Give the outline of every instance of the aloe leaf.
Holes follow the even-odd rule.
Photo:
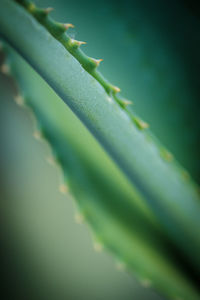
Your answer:
[[[130,117],[111,96],[115,94],[108,95],[108,90],[105,91],[105,87],[101,80],[99,80],[101,84],[95,79],[88,73],[89,69],[85,71],[74,56],[65,49],[57,40],[51,36],[44,26],[49,27],[50,32],[54,31],[54,37],[57,35],[57,26],[51,30],[53,22],[48,20],[48,22],[42,25],[19,5],[7,0],[3,0],[1,8],[1,33],[31,64],[46,80],[85,124],[115,160],[127,175],[132,182],[144,196],[167,230],[172,236],[175,242],[181,246],[183,250],[195,263],[199,264],[199,259],[198,254],[200,246],[200,242],[198,237],[199,231],[199,197],[196,185],[189,179],[185,184],[185,172],[174,160],[170,162],[161,155],[162,148],[152,139],[149,131],[141,131],[134,124]],[[64,32],[61,39],[65,40],[70,41]],[[22,5],[29,6],[29,2],[22,2]],[[13,22],[8,22],[9,18]],[[156,173],[151,171],[156,169]]]
[[[56,43],[48,48],[57,50],[57,56],[52,56],[51,51],[46,49],[48,54],[48,59],[43,57],[44,51],[38,50],[37,54],[31,52],[30,45],[26,44],[24,48],[20,50],[19,36],[13,37],[11,30],[3,20],[3,35],[30,62],[66,101],[68,104],[101,142],[129,177],[138,189],[143,198],[148,201],[161,222],[172,236],[179,247],[195,262],[199,261],[198,255],[199,239],[199,220],[198,216],[199,208],[197,186],[185,175],[186,173],[175,161],[170,153],[154,138],[149,130],[142,131],[138,130],[146,127],[146,123],[144,123],[122,105],[121,100],[116,94],[116,89],[110,91],[105,84],[111,85],[107,81],[103,82],[99,78],[99,73],[95,74],[89,69],[74,55],[74,51],[69,52],[73,55],[68,57],[68,62],[64,68],[64,63],[58,63],[61,48],[56,48],[61,46]],[[45,50],[45,44],[55,42],[40,25],[36,22],[22,10],[13,6],[14,10],[16,9],[32,22],[30,27],[35,26],[34,30],[43,32],[47,40],[42,44]],[[55,140],[55,134],[44,132],[52,142],[56,149],[63,147]],[[55,57],[55,61],[61,66],[57,72],[53,67],[53,63],[49,67],[50,61],[47,60],[51,57]],[[83,65],[87,72],[85,72],[73,58],[74,57]],[[40,40],[33,33],[33,41]],[[62,164],[64,164],[65,159],[62,155]],[[47,124],[43,127],[48,128],[51,124]],[[63,62],[66,58],[66,51],[65,58],[63,52]],[[47,71],[45,68],[45,62],[48,66]],[[101,85],[100,87],[95,80],[99,81]],[[80,73],[85,75],[79,78]],[[71,169],[71,174],[74,169],[74,165]],[[63,74],[63,80],[59,77]],[[28,26],[26,26],[27,32],[29,31]],[[66,40],[62,37],[61,42]],[[78,88],[75,92],[75,90],[78,83]],[[75,76],[71,80],[70,76]],[[152,174],[152,170],[157,172]],[[105,242],[109,245],[109,240]],[[11,20],[17,19],[17,16]],[[49,29],[46,23],[44,25]],[[57,38],[57,32],[54,37]],[[25,42],[21,40],[21,44]],[[75,190],[79,191],[77,187]],[[26,1],[24,3],[28,5]]]
[[[123,266],[135,274],[143,284],[150,285],[165,294],[172,300],[178,297],[185,298],[198,299],[195,290],[190,282],[189,274],[185,273],[175,255],[176,250],[157,221],[140,196],[133,189],[84,127],[51,90],[23,60],[6,47],[6,51],[8,55],[7,64],[10,69],[10,73],[17,78],[22,95],[14,96],[19,105],[24,103],[32,108],[38,118],[38,128],[37,133],[47,139],[52,146],[55,157],[63,170],[66,182],[79,204],[81,214],[78,221],[86,219],[92,226],[95,237],[95,246],[98,251],[104,246],[114,253]],[[48,102],[48,110],[46,104]]]

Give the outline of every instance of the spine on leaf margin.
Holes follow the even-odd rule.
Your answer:
[[[20,4],[30,13],[49,31],[54,38],[61,42],[64,47],[77,59],[84,69],[100,83],[105,90],[107,94],[111,97],[124,109],[131,119],[139,129],[145,129],[149,127],[149,124],[145,122],[135,115],[133,115],[131,111],[127,109],[128,105],[132,104],[132,102],[119,96],[120,88],[110,83],[98,70],[99,65],[103,59],[95,59],[88,56],[80,49],[81,45],[86,44],[86,42],[75,40],[66,34],[67,30],[74,27],[74,25],[70,23],[60,23],[53,20],[49,15],[53,8],[50,7],[42,9],[37,7],[34,3],[26,0],[13,0]]]

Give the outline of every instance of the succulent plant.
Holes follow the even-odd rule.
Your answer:
[[[81,50],[84,42],[76,40],[70,35],[71,23],[59,23],[50,17],[51,8],[40,8],[26,0],[2,0],[0,15],[0,32],[3,42],[2,46],[6,59],[1,70],[10,75],[16,86],[14,98],[17,103],[31,108],[37,120],[37,127],[34,134],[36,138],[43,138],[51,145],[53,153],[48,161],[59,165],[64,175],[60,188],[61,192],[71,191],[79,205],[81,213],[76,219],[80,222],[86,219],[94,231],[96,249],[106,248],[116,255],[126,269],[134,273],[139,279],[162,293],[170,299],[199,299],[198,288],[200,260],[200,212],[199,189],[196,182],[198,177],[198,148],[199,126],[197,116],[197,96],[195,92],[188,96],[192,86],[183,75],[176,90],[171,88],[175,95],[171,96],[165,91],[165,79],[160,78],[170,58],[162,59],[162,51],[158,51],[158,73],[159,85],[163,86],[158,92],[158,100],[153,101],[152,96],[144,93],[144,99],[151,99],[149,105],[144,101],[140,108],[142,115],[150,116],[148,122],[142,120],[131,106],[131,101],[119,95],[121,89],[111,83],[100,73],[99,68],[102,59],[95,59],[88,56]],[[118,57],[125,62],[125,69],[136,64],[137,70],[141,69],[141,64],[137,64],[137,54],[140,63],[143,54],[133,51],[148,34],[148,24],[144,22],[137,34],[141,34],[142,38],[134,38],[133,29],[126,35],[123,31],[126,24],[119,15],[118,27],[110,40],[109,31],[101,48],[112,49],[112,53],[119,51]],[[132,90],[126,74],[121,71],[110,73],[116,77]],[[69,109],[55,96],[50,87],[61,97],[87,128],[80,123]],[[150,131],[148,123],[153,123],[159,139]],[[168,144],[177,158],[162,144],[160,140]],[[179,16],[179,21],[183,23],[184,10]],[[182,70],[178,62],[173,61],[178,70]],[[127,10],[127,20],[130,12],[130,20],[134,19],[131,12]],[[117,19],[119,12],[115,11],[113,19]],[[140,83],[138,87],[144,89],[145,83]],[[175,96],[182,87],[181,96]],[[147,77],[150,68],[147,61]],[[179,7],[173,6],[174,11],[178,11]],[[111,158],[109,158],[100,145],[104,148]],[[179,75],[175,70],[174,79]],[[123,48],[125,55],[119,52]],[[62,0],[60,4],[67,7]],[[188,87],[181,86],[187,82]],[[162,95],[165,101],[159,100]],[[113,3],[108,1],[107,7]],[[90,0],[85,6],[91,5]],[[97,140],[91,136],[90,131]],[[179,140],[182,133],[183,139]]]

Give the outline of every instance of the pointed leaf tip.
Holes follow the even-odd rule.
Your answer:
[[[117,93],[121,91],[121,89],[119,87],[115,86],[113,86],[112,89],[114,93]]]
[[[10,69],[9,65],[4,63],[0,68],[1,72],[6,75],[9,75],[10,73]]]
[[[92,59],[96,66],[96,67],[100,66],[98,65],[104,60],[102,59]]]
[[[70,23],[67,23],[63,24],[63,27],[67,30],[70,28],[74,28],[74,25]]]
[[[78,47],[84,44],[85,44],[87,43],[83,41],[79,41],[72,39],[71,38],[70,43],[72,46],[77,46]]]
[[[129,100],[124,99],[122,100],[124,105],[126,106],[134,104],[133,103],[133,102]]]
[[[173,156],[169,151],[164,148],[162,148],[161,151],[160,155],[161,153],[161,155],[166,161],[171,162],[173,160]]]
[[[67,194],[68,190],[68,188],[66,184],[60,184],[59,188],[59,192],[63,194]]]
[[[125,263],[120,261],[119,260],[116,264],[116,269],[119,271],[125,271],[126,267]]]
[[[33,13],[36,9],[36,7],[34,3],[30,2],[29,4],[28,2],[27,10],[31,13]]]
[[[98,242],[94,242],[94,250],[97,252],[102,252],[103,248],[103,245],[102,244]]]
[[[55,9],[53,7],[49,7],[44,10],[47,15]]]
[[[37,130],[36,129],[33,133],[34,138],[38,140],[40,140],[42,138],[42,134],[41,131]]]
[[[84,220],[84,216],[82,214],[78,213],[76,213],[75,216],[75,222],[78,224],[83,224]]]
[[[143,121],[142,121],[141,125],[142,129],[150,128],[148,127],[151,126],[147,123]]]
[[[14,99],[16,103],[16,104],[21,105],[25,104],[24,103],[24,100],[22,96],[20,95],[18,95],[14,97]]]
[[[141,130],[149,128],[149,124],[142,120],[136,117],[133,118],[133,119],[136,124],[139,128],[139,129],[143,129]]]

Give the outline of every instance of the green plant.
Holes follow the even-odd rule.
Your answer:
[[[80,205],[83,216],[91,223],[95,231],[99,243],[104,244],[118,256],[131,270],[135,271],[140,279],[148,279],[153,285],[171,298],[180,297],[187,299],[198,299],[186,272],[181,271],[181,260],[177,263],[172,254],[182,251],[189,261],[183,260],[185,264],[193,269],[196,277],[198,273],[200,244],[199,237],[199,198],[196,184],[190,179],[188,173],[177,163],[173,157],[156,139],[147,127],[147,123],[141,121],[128,106],[129,102],[118,96],[119,89],[111,84],[96,70],[100,61],[89,58],[78,48],[82,44],[67,36],[65,32],[71,25],[64,25],[55,22],[48,16],[50,9],[39,10],[31,3],[27,1],[17,1],[20,5],[7,0],[3,0],[1,13],[1,34],[45,79],[79,117],[101,143],[132,182],[133,188],[128,184],[123,176],[107,158],[105,154],[97,145],[86,131],[80,131],[78,138],[74,134],[75,130],[79,132],[79,125],[72,130],[69,126],[69,117],[75,123],[69,112],[62,112],[63,107],[49,96],[44,102],[40,97],[49,93],[47,88],[34,73],[8,46],[3,47],[8,56],[7,62],[13,75],[16,79],[24,96],[17,96],[16,101],[20,102],[24,101],[33,108],[34,113],[37,117],[40,130],[35,132],[36,138],[42,134],[51,144],[57,159],[64,170],[65,178]],[[60,189],[66,189],[63,184]]]

